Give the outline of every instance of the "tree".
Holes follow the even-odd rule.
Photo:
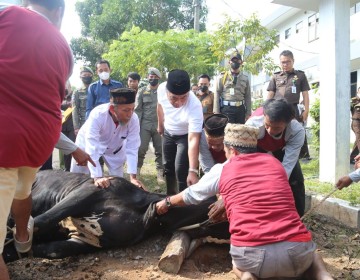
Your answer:
[[[217,30],[213,33],[213,44],[211,48],[219,62],[223,60],[228,52],[231,51],[237,50],[242,54],[244,63],[243,64],[244,71],[257,75],[261,70],[265,70],[268,73],[272,73],[277,67],[271,58],[266,55],[277,45],[276,36],[277,30],[270,30],[261,25],[259,20],[254,14],[250,18],[242,20],[233,20],[227,17],[224,23],[219,25]]]
[[[112,40],[118,39],[124,31],[129,31],[134,25],[146,30],[155,32],[162,31],[166,31],[170,29],[176,29],[185,30],[193,28],[193,8],[192,4],[193,0],[161,0],[157,1],[145,0],[86,0],[81,2],[76,2],[76,9],[80,17],[82,24],[82,36],[86,38],[76,38],[71,41],[71,46],[76,58],[80,58],[89,63],[93,63],[94,55],[101,56],[101,49],[105,52],[107,47],[111,44]],[[205,30],[205,25],[207,12],[205,0],[202,0],[202,8],[200,16],[200,23],[201,30]],[[102,47],[95,47],[95,43],[101,41],[105,43]],[[90,50],[90,54],[83,51],[86,49]]]
[[[173,69],[182,69],[186,70],[195,82],[197,76],[203,72],[213,76],[216,65],[216,58],[210,50],[211,42],[211,36],[205,32],[198,33],[193,30],[184,30],[186,31],[175,30],[161,31],[157,32],[142,30],[138,27],[134,27],[129,31],[125,31],[121,36],[119,40],[114,40],[110,47],[109,52],[102,56],[112,62],[113,75],[125,77],[129,71],[135,71],[145,77],[148,67],[157,67],[163,74]]]

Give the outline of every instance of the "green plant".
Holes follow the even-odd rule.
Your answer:
[[[320,141],[320,100],[319,96],[318,96],[313,103],[310,109],[310,115],[314,121],[314,124],[311,125],[313,139],[312,143],[317,151],[319,151]],[[318,94],[318,87],[314,88],[314,94]]]

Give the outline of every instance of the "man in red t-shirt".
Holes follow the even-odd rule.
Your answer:
[[[64,0],[30,0],[28,9],[16,6],[0,5],[0,74],[1,78],[0,89],[1,94],[0,107],[0,249],[2,253],[6,230],[6,222],[11,207],[16,226],[14,233],[15,246],[18,252],[27,252],[31,249],[33,221],[30,217],[31,207],[31,186],[35,178],[35,173],[50,155],[59,137],[61,129],[61,115],[60,106],[65,94],[65,83],[71,73],[73,61],[71,51],[65,39],[59,31],[61,24],[65,7]],[[9,279],[8,272],[1,256],[0,258],[0,271],[1,279]]]
[[[157,214],[164,214],[173,206],[196,204],[216,194],[220,193],[224,201],[229,224],[231,247],[230,252],[232,259],[234,273],[241,279],[250,280],[260,278],[285,277],[291,278],[300,277],[306,272],[308,279],[329,280],[333,279],[327,272],[321,259],[315,252],[316,246],[312,240],[311,234],[300,220],[285,170],[277,159],[270,155],[256,152],[259,129],[239,124],[226,124],[224,140],[225,150],[228,161],[214,166],[209,173],[205,174],[198,183],[178,194],[167,198],[156,204]]]

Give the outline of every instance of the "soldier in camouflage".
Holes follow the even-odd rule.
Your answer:
[[[161,74],[159,70],[155,68],[148,68],[148,77],[149,83],[147,86],[140,88],[136,96],[135,111],[138,116],[140,124],[140,133],[141,143],[138,154],[138,175],[139,175],[148,149],[150,140],[152,139],[153,145],[155,150],[157,175],[157,179],[158,183],[165,183],[163,176],[162,147],[162,140],[160,135],[157,130],[158,123],[157,114],[157,91],[159,84],[159,79],[161,79]]]
[[[72,113],[73,122],[75,135],[77,135],[78,132],[82,125],[85,123],[87,95],[87,91],[89,86],[92,82],[93,75],[93,71],[88,67],[84,66],[80,68],[80,79],[82,80],[83,86],[79,89],[74,92],[72,96],[72,106],[74,109]]]
[[[248,77],[241,72],[240,67],[243,62],[240,54],[236,52],[231,55],[229,62],[230,66],[230,70],[222,73],[218,79],[217,84],[217,89],[214,98],[214,113],[219,113],[219,111],[224,114],[229,118],[229,123],[237,123],[244,124],[245,122],[251,114],[251,95]]]
[[[359,154],[360,148],[360,86],[357,91],[357,95],[351,99],[351,104],[352,120],[351,127],[356,137],[356,140],[354,144],[353,149],[350,156],[350,163],[354,164],[355,162],[354,158]]]

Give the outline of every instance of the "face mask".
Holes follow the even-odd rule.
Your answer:
[[[99,75],[100,79],[106,81],[104,80],[108,80],[110,77],[110,73],[108,72],[101,72]]]
[[[92,80],[92,77],[81,77],[81,79],[83,83],[89,85],[87,84],[91,84]]]
[[[231,64],[231,68],[235,70],[240,68],[240,65],[242,65],[238,62],[232,62]]]
[[[149,79],[149,84],[152,86],[156,86],[158,84],[159,80],[157,79]]]
[[[201,90],[199,91],[206,92],[208,91],[208,86],[202,86],[199,88]]]

